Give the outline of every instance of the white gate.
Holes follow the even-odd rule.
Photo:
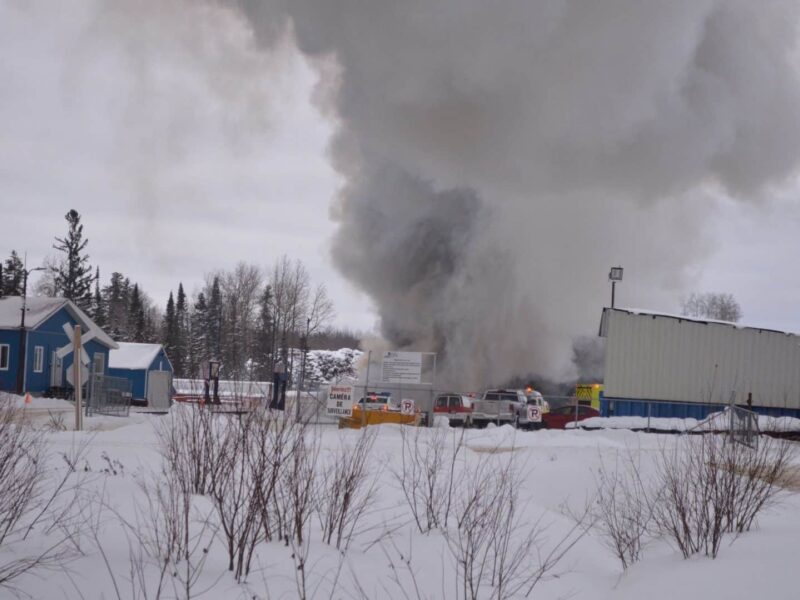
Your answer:
[[[171,373],[168,371],[148,371],[147,395],[148,407],[152,408],[168,410],[170,406],[171,394]]]

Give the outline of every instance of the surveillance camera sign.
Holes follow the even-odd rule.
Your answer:
[[[327,402],[327,415],[335,417],[351,417],[353,410],[353,386],[331,386],[329,392]]]

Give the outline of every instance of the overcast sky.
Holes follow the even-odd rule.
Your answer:
[[[202,24],[177,33],[154,30],[98,29],[95,12],[51,7],[62,3],[0,0],[0,255],[27,251],[29,267],[39,264],[52,250],[53,237],[65,233],[64,214],[73,207],[82,213],[92,264],[100,266],[104,283],[112,271],[120,271],[141,284],[159,305],[180,280],[190,292],[198,287],[207,271],[230,268],[240,259],[267,267],[282,253],[305,261],[315,280],[326,284],[337,308],[337,323],[361,329],[372,329],[377,318],[368,299],[336,273],[329,257],[330,238],[335,227],[328,208],[341,182],[328,163],[325,148],[333,127],[310,103],[315,78],[310,69],[290,49],[268,58],[254,49],[237,23],[218,27],[199,55],[182,53],[180,36],[204,35]],[[800,210],[795,192],[785,191],[756,205],[725,203],[708,224],[716,250],[697,273],[696,290],[731,292],[740,300],[747,323],[800,332],[800,268]],[[229,79],[208,78],[207,63],[224,59]],[[680,297],[665,297],[656,310],[677,311]],[[627,304],[624,281],[618,289],[619,304]],[[637,275],[626,270],[626,280]]]
[[[4,258],[13,249],[27,253],[29,267],[39,264],[52,250],[53,238],[66,232],[65,212],[74,207],[82,214],[92,264],[100,266],[104,283],[112,271],[120,271],[141,285],[160,304],[181,280],[189,292],[202,284],[204,272],[230,268],[242,260],[268,267],[283,252],[306,263],[315,281],[325,283],[336,305],[338,323],[370,330],[376,319],[366,298],[334,272],[329,256],[329,240],[334,227],[327,210],[339,183],[324,154],[331,127],[309,103],[313,75],[297,57],[284,56],[285,63],[278,72],[235,39],[216,42],[223,47],[209,52],[237,62],[242,81],[218,82],[205,80],[203,58],[185,57],[157,46],[165,41],[152,31],[153,58],[141,53],[140,40],[98,36],[86,12],[59,13],[0,0],[0,204],[3,223],[0,252]]]

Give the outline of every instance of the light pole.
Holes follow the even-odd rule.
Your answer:
[[[301,416],[300,403],[301,391],[304,385],[305,372],[308,349],[310,329],[310,324],[311,318],[307,317],[307,326],[305,334],[301,340],[302,359],[301,364],[301,372],[298,381],[298,385],[296,401],[296,421],[300,422]]]
[[[21,396],[24,392],[25,359],[26,351],[26,343],[27,339],[25,325],[26,306],[27,278],[31,272],[45,270],[44,267],[39,267],[28,269],[23,268],[23,280],[20,333],[18,363],[17,384],[17,393]]]
[[[615,286],[618,281],[622,281],[623,277],[623,268],[620,266],[610,268],[609,276],[609,280],[611,283],[611,308],[615,308]]]

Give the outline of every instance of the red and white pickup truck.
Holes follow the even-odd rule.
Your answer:
[[[460,394],[452,393],[437,395],[433,411],[435,416],[443,416],[447,417],[451,426],[469,427],[472,423],[471,419],[473,398]]]

